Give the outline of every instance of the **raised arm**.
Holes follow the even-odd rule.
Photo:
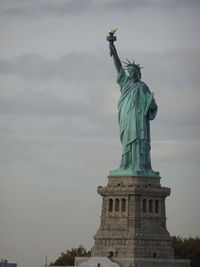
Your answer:
[[[110,42],[109,45],[110,52],[110,56],[113,57],[114,64],[118,72],[120,72],[120,71],[122,67],[122,65],[117,53],[117,51],[113,42]]]

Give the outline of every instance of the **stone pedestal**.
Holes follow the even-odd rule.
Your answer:
[[[161,187],[160,182],[160,177],[136,176],[108,176],[108,185],[104,187],[98,186],[98,193],[103,197],[102,205],[101,224],[99,229],[94,237],[95,243],[94,247],[92,249],[92,256],[111,256],[123,258],[125,257],[132,258],[164,258],[173,259],[174,254],[172,249],[170,236],[166,228],[165,198],[170,195],[170,189],[165,187]]]
[[[107,187],[98,186],[98,192],[102,197],[102,203],[101,224],[94,238],[95,243],[92,249],[92,256],[90,259],[82,257],[76,258],[76,266],[89,267],[109,267],[113,267],[113,261],[123,267],[190,267],[190,260],[178,260],[174,259],[174,252],[171,243],[171,239],[166,227],[165,198],[170,195],[170,188],[162,187],[160,183],[160,176],[109,176]],[[107,256],[110,260],[104,260]]]

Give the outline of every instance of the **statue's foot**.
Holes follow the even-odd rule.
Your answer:
[[[126,168],[122,168],[120,167],[114,170],[111,170],[109,173],[110,176],[132,176],[134,175],[133,171],[134,172],[132,169],[128,168],[124,169]]]
[[[156,172],[152,170],[136,170],[129,168],[125,169],[120,167],[114,170],[112,170],[109,172],[109,176],[149,176],[153,177],[151,176],[157,177],[159,176],[159,172]]]

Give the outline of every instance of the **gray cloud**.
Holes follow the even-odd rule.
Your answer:
[[[83,13],[92,7],[91,1],[90,0],[86,0],[82,1],[80,0],[72,1],[74,0],[60,1],[45,0],[41,1],[34,1],[28,0],[30,1],[25,1],[21,0],[23,1],[17,1],[17,3],[13,3],[13,2],[10,4],[3,1],[3,3],[0,9],[0,14],[3,16],[7,16],[24,17],[29,18],[34,17],[51,15],[52,16],[58,16],[75,15],[79,15]]]
[[[108,134],[112,136],[116,124],[117,114],[116,106],[119,94],[118,90],[118,86],[115,82],[116,76],[112,61],[108,65],[103,56],[83,52],[81,53],[70,53],[54,59],[45,58],[39,55],[28,54],[10,60],[0,59],[0,75],[20,75],[23,79],[27,81],[30,87],[25,89],[20,93],[9,96],[2,95],[0,99],[0,110],[2,114],[27,114],[51,116],[58,116],[72,118],[69,134],[73,134],[73,130],[78,134],[100,135]],[[157,130],[156,137],[160,136],[160,131],[162,127],[166,128],[176,128],[176,134],[172,138],[188,138],[189,134],[194,140],[198,135],[200,129],[196,127],[200,122],[198,100],[200,96],[199,86],[200,82],[200,78],[198,72],[200,68],[200,53],[199,49],[186,49],[173,50],[163,53],[134,53],[136,60],[140,62],[144,67],[143,72],[144,80],[155,94],[159,107],[158,119],[160,123],[155,122],[154,126]],[[64,96],[62,91],[58,93],[60,85],[55,84],[56,88],[52,91],[48,89],[49,85],[52,89],[52,81],[57,79],[62,81],[62,87],[66,87]],[[64,133],[67,130],[60,125],[52,130],[56,132]],[[35,81],[41,83],[45,82],[45,89],[41,90],[37,89],[37,85]],[[181,131],[179,130],[187,125],[187,130]],[[77,93],[81,93],[82,98],[77,98]],[[158,125],[163,125],[160,129]]]
[[[24,92],[15,96],[8,97],[6,96],[0,96],[0,112],[10,114],[18,114],[22,113],[40,115],[53,115],[70,116],[74,116],[87,114],[90,110],[89,106],[83,102],[73,101],[68,102],[58,98],[57,96],[45,93]]]
[[[170,8],[189,7],[196,7],[200,4],[198,0],[187,1],[187,0],[163,0],[153,0],[155,1],[149,0],[141,0],[143,1],[137,0],[133,0],[135,1],[129,0],[112,0],[110,1],[106,1],[108,2],[103,4],[106,4],[104,5],[112,9],[118,9],[116,10],[124,9],[128,10],[133,9],[139,7],[153,7]]]
[[[199,7],[199,0],[190,0],[192,1],[184,0],[146,0],[104,0],[100,1],[92,0],[77,0],[75,1],[71,0],[63,1],[65,0],[57,1],[50,0],[36,1],[31,0],[27,1],[21,0],[15,3],[11,3],[7,1],[1,1],[0,15],[3,16],[20,17],[24,17],[28,18],[46,16],[78,16],[78,15],[90,13],[90,15],[95,14],[100,14],[101,12],[120,11],[122,10],[131,11],[136,8],[148,7],[167,8],[174,9],[183,7],[190,8],[195,7]]]
[[[148,70],[147,74],[149,77],[155,75],[155,79],[161,85],[163,84],[169,87],[173,86],[173,87],[185,89],[194,88],[198,88],[200,83],[199,71],[200,67],[200,49],[196,47],[192,48],[182,48],[176,49],[162,53],[156,54],[146,54],[145,60],[147,60],[147,64]],[[155,65],[151,69],[151,62]],[[159,73],[156,76],[155,73]]]
[[[54,59],[46,58],[38,54],[26,54],[9,60],[9,59],[0,58],[0,74],[20,75],[27,80],[48,81],[54,79],[59,79],[65,82],[76,82],[78,77],[80,82],[105,82],[111,81],[116,77],[109,77],[113,74],[112,69],[114,69],[112,59],[109,65],[107,61],[107,57],[102,57],[102,53],[95,55],[88,52],[72,52]],[[145,53],[131,52],[134,56],[144,67],[145,78],[153,80],[159,85],[165,84],[169,87],[174,86],[174,87],[178,86],[182,88],[190,87],[195,88],[199,86],[200,82],[199,72],[200,66],[200,48],[189,48],[176,49],[160,53]],[[120,60],[124,60],[123,54]]]
[[[108,68],[103,60],[99,57],[86,52],[73,52],[54,59],[49,59],[37,54],[28,54],[17,57],[11,60],[0,58],[0,74],[13,74],[22,76],[25,80],[48,81],[54,79],[60,79],[65,82],[77,81],[82,82],[98,80],[101,75],[106,75],[106,69]]]

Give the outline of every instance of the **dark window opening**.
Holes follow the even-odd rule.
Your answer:
[[[153,200],[151,198],[149,201],[149,212],[152,213],[153,211]]]
[[[155,213],[159,213],[159,200],[156,200],[155,203]]]
[[[153,254],[153,258],[156,258],[156,253],[154,252]]]
[[[146,199],[143,199],[142,208],[144,213],[145,211],[146,213]]]
[[[126,199],[122,199],[122,212],[125,212],[126,210]]]
[[[115,202],[115,211],[119,211],[119,199],[116,199]]]
[[[109,199],[109,212],[112,212],[113,210],[113,199]]]

